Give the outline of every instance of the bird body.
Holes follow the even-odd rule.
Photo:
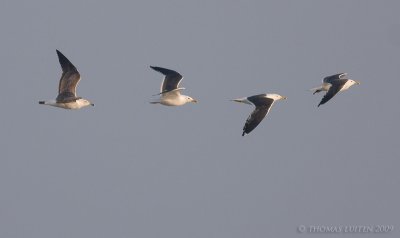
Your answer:
[[[187,103],[192,101],[193,100],[189,97],[185,95],[180,94],[179,91],[172,91],[170,92],[162,93],[159,99],[157,99],[151,102],[152,104],[156,104],[158,103],[167,106],[181,106]]]
[[[87,106],[92,105],[92,103],[85,99],[79,98],[79,99],[69,102],[58,102],[55,100],[53,100],[39,101],[39,104],[42,104],[57,107],[65,109],[79,109]]]

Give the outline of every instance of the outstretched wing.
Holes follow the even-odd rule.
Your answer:
[[[331,84],[336,80],[340,79],[344,79],[347,75],[347,73],[339,73],[337,74],[333,74],[335,75],[328,76],[323,79],[323,83],[331,83]]]
[[[327,102],[337,94],[342,88],[346,82],[348,80],[343,79],[341,80],[336,80],[332,85],[324,96],[321,101],[318,105],[318,108],[321,105],[326,103]]]
[[[57,50],[57,53],[61,67],[63,72],[59,82],[59,94],[56,100],[59,101],[64,101],[68,99],[74,98],[78,97],[76,95],[76,89],[77,85],[80,80],[80,75],[76,68],[61,52]]]
[[[245,125],[244,126],[242,136],[249,133],[256,128],[268,113],[273,104],[274,100],[273,99],[265,98],[265,103],[261,105],[256,106],[255,110],[252,112],[246,121]]]
[[[153,70],[157,71],[165,75],[165,77],[163,81],[161,86],[160,93],[162,93],[170,91],[177,89],[183,77],[182,75],[177,72],[176,71],[160,67],[153,66],[150,66]]]

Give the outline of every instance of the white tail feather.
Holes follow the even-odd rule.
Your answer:
[[[319,87],[312,88],[307,91],[313,91],[322,90],[322,87],[321,86],[317,86]]]

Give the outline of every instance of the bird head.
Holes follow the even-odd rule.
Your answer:
[[[277,94],[267,94],[266,97],[276,100],[281,100],[288,99],[286,98],[288,97]]]
[[[86,99],[79,99],[79,102],[83,107],[88,106],[93,106],[95,105],[88,100]]]
[[[197,100],[192,98],[192,97],[187,96],[186,101],[187,99],[187,102],[197,103],[198,101]]]

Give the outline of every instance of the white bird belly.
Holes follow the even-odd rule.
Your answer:
[[[168,106],[180,106],[185,104],[186,102],[186,101],[174,99],[175,100],[169,99],[160,99],[160,104]]]
[[[179,94],[178,95],[174,94],[176,93],[172,94],[167,93],[160,97],[160,104],[168,106],[179,106],[183,105],[187,103],[187,100],[185,100],[185,97]]]
[[[75,102],[71,102],[67,103],[55,103],[57,104],[51,106],[54,106],[66,109],[80,109],[81,107],[81,105],[79,103]]]
[[[47,105],[61,108],[66,109],[79,109],[83,107],[83,106],[79,100],[78,100],[74,102],[62,103],[58,103],[54,100],[49,100],[51,101],[47,101],[43,104]]]

